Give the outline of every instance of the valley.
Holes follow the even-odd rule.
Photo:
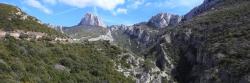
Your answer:
[[[16,6],[0,3],[0,81],[4,83],[250,83],[250,19],[250,1],[246,0],[205,0],[202,4],[194,8],[189,12],[182,16],[169,13],[158,13],[147,21],[131,25],[106,25],[97,15],[90,13],[86,13],[80,22],[71,27],[55,26],[48,24],[44,24],[34,17],[28,15]]]

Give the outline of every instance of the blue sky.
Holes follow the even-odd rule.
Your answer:
[[[92,13],[96,14],[98,16],[103,20],[105,24],[109,25],[120,24],[124,24],[128,25],[133,24],[140,22],[147,21],[154,15],[158,13],[164,13],[166,12],[181,15],[183,15],[189,11],[193,8],[199,5],[204,1],[202,0],[1,0],[0,2],[3,3],[11,4],[17,6],[30,15],[34,16],[41,20],[44,23],[49,23],[55,25],[72,26],[78,24],[84,15],[84,14],[89,12]]]

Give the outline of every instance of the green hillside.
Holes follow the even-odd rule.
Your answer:
[[[22,9],[17,8],[17,7],[6,4],[0,3],[0,30],[9,31],[21,30],[26,31],[43,32],[48,34],[51,35],[62,35],[62,34],[44,25],[38,22],[40,21],[34,17],[28,15],[22,11],[20,10]]]
[[[110,45],[109,42],[103,41],[95,42],[73,43],[62,44],[64,43],[47,41],[46,39],[35,40],[17,39],[6,34],[6,37],[0,39],[0,83],[132,83],[133,81],[130,77],[126,77],[121,73],[117,71],[115,67],[115,63],[119,63],[116,59],[123,51],[117,47]],[[39,23],[39,20],[31,16],[29,16],[18,8],[13,6],[0,3],[0,30],[5,31],[15,31],[19,30],[23,31],[42,32],[54,37],[55,36],[65,36],[61,33],[44,25]]]
[[[94,83],[92,82],[99,83],[107,82],[110,83],[133,83],[132,79],[124,77],[123,75],[115,70],[114,63],[111,58],[115,59],[116,56],[122,52],[118,47],[112,46],[107,42],[96,42],[88,43],[88,42],[81,44],[63,44],[55,43],[55,44],[44,41],[32,41],[32,42],[24,40],[16,40],[12,37],[8,37],[4,40],[0,40],[0,77],[1,83],[19,83],[17,82],[26,83]],[[59,69],[55,67],[58,65]]]
[[[113,42],[105,41],[97,41],[93,42],[85,41],[80,41],[76,43],[55,41],[48,41],[51,37],[45,37],[38,40],[28,40],[21,38],[15,38],[7,35],[3,38],[0,38],[0,83],[135,83],[135,81],[141,83],[151,82],[154,83],[250,83],[250,0],[207,0],[208,2],[219,1],[213,4],[212,8],[206,9],[208,5],[203,9],[196,11],[195,16],[191,19],[185,20],[176,26],[163,28],[158,31],[153,29],[149,26],[144,26],[140,27],[136,30],[131,30],[143,35],[143,31],[149,32],[144,34],[145,38],[139,39],[137,33],[118,31],[112,33],[114,39],[119,39]],[[43,32],[50,35],[62,36],[67,35],[76,38],[91,38],[106,34],[108,30],[107,28],[86,26],[76,26],[65,29],[65,34],[56,31],[42,24],[35,18],[26,14],[16,7],[5,4],[0,4],[0,30],[9,31],[21,30],[26,31]],[[148,35],[153,39],[149,42],[144,41]],[[136,34],[131,36],[123,34]]]
[[[72,26],[74,27],[69,27],[65,28],[64,32],[68,35],[73,38],[81,39],[82,38],[84,39],[85,37],[85,40],[91,38],[95,38],[100,36],[101,35],[106,35],[106,34],[108,31],[108,29],[103,27],[93,26]]]

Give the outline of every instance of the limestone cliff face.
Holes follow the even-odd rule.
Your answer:
[[[93,14],[89,13],[86,13],[84,17],[83,17],[81,21],[78,25],[79,26],[83,26],[81,25],[88,26],[93,26],[106,27],[106,26],[102,20]]]
[[[176,25],[181,21],[182,17],[183,16],[173,15],[175,14],[164,13],[160,13],[156,15],[151,18],[148,23],[150,25],[157,28],[165,28],[169,26],[175,26]]]
[[[162,31],[164,29],[168,27],[173,27],[177,25],[181,21],[182,17],[182,16],[172,14],[168,13],[159,13],[151,18],[148,22],[142,22],[137,24],[131,25],[133,26],[117,25],[109,26],[113,34],[113,36],[118,36],[113,40],[117,40],[116,42],[128,43],[124,46],[131,47],[136,52],[140,52],[151,46],[156,42],[159,37],[159,35],[163,34]],[[125,41],[118,41],[122,39]],[[122,38],[123,37],[125,38]]]
[[[144,64],[136,69],[134,69],[135,71],[139,69],[141,71],[137,71],[138,76],[137,77],[137,83],[162,83],[166,82],[171,83],[175,83],[174,77],[171,76],[171,70],[175,67],[173,54],[171,55],[168,53],[173,49],[169,46],[164,46],[167,45],[171,45],[170,35],[164,35],[164,32],[167,27],[170,26],[174,27],[175,26],[180,22],[182,17],[177,15],[174,15],[166,13],[161,13],[149,19],[149,22],[144,22],[132,25],[133,26],[119,25],[114,25],[109,27],[107,27],[111,29],[113,38],[114,38],[114,43],[116,43],[121,46],[131,50],[133,52],[138,55],[142,55],[139,57],[144,57],[142,60],[147,60],[145,57],[154,57],[156,60],[147,59],[149,60],[147,61],[152,64],[150,68],[143,66],[146,64],[142,63],[140,63]],[[162,41],[166,41],[170,43],[166,44]],[[148,56],[150,55],[156,55],[154,56]]]
[[[109,27],[112,31],[113,34],[112,35],[114,38],[115,43],[126,44],[122,46],[126,46],[134,50],[132,51],[138,52],[143,51],[145,47],[146,48],[150,46],[155,42],[157,38],[157,34],[159,34],[159,30],[155,29],[154,28],[149,26],[145,23],[139,23],[141,24],[136,24],[132,26],[118,25],[111,26]]]
[[[59,32],[64,33],[64,27],[62,26],[49,24],[44,24],[47,26],[53,29],[54,29]]]

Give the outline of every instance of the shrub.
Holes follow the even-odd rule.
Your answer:
[[[19,37],[21,39],[25,39],[29,37],[29,35],[27,34],[21,33]]]

